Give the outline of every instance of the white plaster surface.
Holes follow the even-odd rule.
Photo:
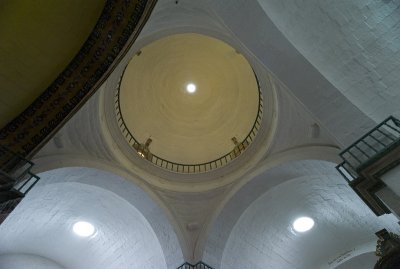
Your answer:
[[[258,0],[264,10],[278,28],[299,51],[312,64],[341,92],[354,104],[370,117],[379,122],[391,114],[399,116],[400,110],[399,105],[400,101],[399,80],[398,72],[400,65],[400,0],[385,0],[381,1],[367,0],[343,0],[339,1],[301,0]]]
[[[272,154],[298,147],[303,147],[310,145],[333,146],[331,147],[339,148],[340,144],[325,127],[320,125],[318,118],[311,114],[303,104],[296,99],[288,88],[281,82],[276,79],[274,81],[274,86],[277,90],[278,102],[278,121],[273,143],[270,149],[270,153]],[[313,136],[312,132],[312,127],[317,125],[318,130]]]
[[[350,37],[347,32],[338,34],[337,29],[352,30],[352,24],[334,17],[353,12],[348,6],[360,5],[374,7],[380,2],[393,6],[399,1],[333,1],[329,20],[347,25],[338,25],[332,33],[340,40],[325,40],[324,33],[314,31],[319,25],[306,25],[326,12],[327,1],[273,0],[190,0],[173,1],[160,0],[136,43],[102,89],[112,91],[127,62],[137,49],[154,40],[173,33],[194,32],[210,35],[230,43],[248,56],[249,61],[269,70],[281,81],[282,89],[278,106],[279,134],[272,148],[273,152],[283,152],[289,148],[300,149],[305,146],[344,145],[351,143],[375,125],[371,118],[380,120],[385,111],[383,100],[392,95],[385,112],[395,111],[392,103],[397,101],[397,92],[392,88],[386,91],[379,80],[394,79],[397,60],[385,62],[387,48],[373,50],[356,48],[368,40],[357,36],[364,31],[356,32]],[[222,211],[211,229],[203,260],[218,269],[297,268],[334,268],[342,262],[343,253],[351,253],[347,258],[356,257],[366,249],[371,251],[376,241],[374,233],[384,227],[398,232],[396,221],[392,216],[375,217],[337,174],[332,163],[309,161],[287,163],[256,176],[236,194]],[[162,210],[139,188],[114,175],[84,168],[65,169],[44,173],[42,182],[11,216],[0,228],[0,253],[25,252],[47,256],[65,266],[75,266],[76,258],[82,258],[78,265],[87,268],[138,268],[164,268],[173,269],[183,262],[181,247],[169,221]],[[97,159],[135,174],[139,170],[132,160],[119,158],[118,141],[105,132],[105,117],[113,115],[104,111],[100,93],[95,95],[38,155],[38,160],[56,160],[61,167],[67,159],[83,165]],[[206,233],[187,229],[187,222],[198,222],[202,229],[206,229],[213,211],[230,191],[210,182],[208,192],[202,191],[194,184],[182,191],[183,183],[173,191],[162,178],[154,177],[152,183],[157,182],[153,190],[159,194],[180,230],[182,248],[195,259],[201,256],[201,243]],[[69,239],[65,239],[61,248],[53,232],[63,230],[55,224],[65,225],[71,214],[86,214],[108,222],[103,227],[108,237],[91,239],[84,251]],[[299,212],[309,213],[318,221],[315,229],[306,235],[299,237],[292,234],[288,228],[290,221]],[[307,53],[290,37],[277,20],[282,21],[294,29],[301,28],[296,35],[313,35],[307,41],[319,39],[321,43],[312,44],[314,50]],[[314,124],[319,124],[321,137],[309,138],[310,128]],[[369,58],[371,63],[388,69],[388,75],[382,75],[385,71],[374,73],[374,67],[362,58]],[[262,10],[265,5],[286,5],[284,9],[274,11]],[[351,48],[342,55],[337,50],[347,39]],[[266,108],[275,118],[271,97],[266,99]],[[72,204],[81,210],[56,211]],[[338,66],[337,59],[325,60],[332,55],[342,59],[344,65]],[[386,15],[396,21],[396,8]],[[362,15],[370,11],[366,8],[354,14]],[[324,50],[324,55],[315,60],[320,50]],[[385,44],[388,35],[384,35],[380,43]],[[181,181],[197,179],[175,177]],[[323,68],[319,68],[317,61],[323,61]],[[40,226],[49,228],[44,234]],[[127,240],[142,236],[142,240]],[[325,32],[333,27],[328,23]]]
[[[39,256],[24,254],[7,254],[5,255],[0,255],[0,269],[64,269],[54,262],[45,258]]]
[[[296,178],[314,175],[325,176],[335,176],[336,172],[334,168],[334,164],[326,161],[306,160],[294,161],[286,162],[270,169],[266,169],[237,191],[231,199],[227,203],[214,222],[211,229],[206,246],[203,258],[205,262],[216,268],[220,267],[222,256],[227,242],[233,228],[238,221],[240,217],[253,202],[276,186],[285,182],[292,180]]]
[[[215,13],[226,26],[256,58],[260,62],[269,70],[276,75],[322,124],[342,145],[348,145],[374,126],[374,122],[346,98],[335,86],[334,81],[328,81],[322,72],[298,51],[279,30],[264,10],[257,0],[242,1],[236,0],[205,0]],[[287,7],[288,11],[303,11],[303,1],[298,1]],[[303,18],[297,18],[299,22],[315,14],[309,14],[303,14]],[[299,36],[307,33],[308,27],[297,32]],[[275,2],[287,3],[296,1],[284,1],[276,0]],[[283,17],[281,21],[296,21]],[[329,30],[324,30],[323,34],[329,35]],[[344,0],[339,3],[353,2]],[[314,26],[320,24],[313,22]],[[313,5],[307,2],[307,6]],[[310,3],[319,2],[315,0]],[[326,3],[325,0],[319,3]],[[327,50],[327,54],[332,53]],[[298,25],[294,25],[293,29]]]
[[[367,252],[369,253],[364,253],[360,255],[354,257],[350,259],[336,267],[336,269],[361,269],[374,268],[374,266],[378,260],[379,256],[376,256],[375,252]]]
[[[347,253],[357,253],[359,247],[368,242],[376,241],[375,232],[383,228],[396,232],[400,231],[394,217],[389,215],[378,218],[369,210],[340,177],[330,175],[324,176],[317,175],[313,176],[304,176],[279,185],[263,195],[247,208],[234,227],[230,235],[223,254],[221,269],[253,269],[278,268],[282,269],[307,268],[331,268],[342,261],[341,257]],[[315,227],[309,232],[302,234],[297,234],[293,232],[290,225],[295,218],[304,215],[312,217],[315,221]]]
[[[159,241],[163,250],[168,269],[174,269],[184,261],[179,243],[176,235],[170,222],[162,208],[152,200],[148,193],[133,183],[121,177],[109,172],[97,169],[84,167],[66,167],[45,172],[40,174],[41,178],[39,186],[50,184],[66,182],[74,182],[83,183],[92,186],[96,186],[112,192],[131,204],[143,215],[151,226]]]
[[[100,188],[80,183],[58,183],[35,187],[17,208],[0,227],[0,253],[29,253],[42,256],[55,261],[68,269],[93,269],[104,268],[114,269],[135,268],[158,269],[167,268],[162,248],[151,226],[141,213],[133,206],[113,193]],[[72,227],[75,222],[80,220],[88,221],[95,226],[96,232],[94,236],[87,238],[80,238],[72,232]]]
[[[170,222],[162,208],[152,200],[148,193],[133,183],[121,177],[109,172],[87,167],[68,167],[53,170],[40,174],[42,178],[39,185],[44,185],[63,182],[77,182],[99,187],[105,189],[114,193],[135,207],[146,219],[151,226],[160,243],[169,269],[175,269],[179,264],[183,263],[183,258],[180,246],[176,235]]]

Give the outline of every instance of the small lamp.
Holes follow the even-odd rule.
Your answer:
[[[146,144],[139,144],[138,148],[137,149],[137,153],[143,158],[150,160],[152,156],[149,149],[149,145],[151,144],[152,140],[151,138],[148,138],[145,143]]]

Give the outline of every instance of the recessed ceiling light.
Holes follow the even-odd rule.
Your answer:
[[[295,232],[304,232],[308,231],[313,228],[314,224],[314,220],[312,218],[308,217],[300,217],[295,220],[292,225]]]
[[[95,231],[95,229],[93,225],[91,223],[83,221],[77,221],[73,226],[73,230],[76,235],[83,237],[88,237],[93,235]]]
[[[186,90],[188,93],[192,93],[196,92],[196,85],[193,83],[189,83],[188,85],[187,83]]]

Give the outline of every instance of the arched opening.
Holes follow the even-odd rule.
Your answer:
[[[295,265],[301,268],[334,268],[347,259],[365,252],[373,250],[376,239],[374,233],[384,227],[389,227],[395,231],[398,230],[394,216],[387,215],[377,218],[335,171],[335,164],[330,162],[314,160],[298,160],[284,163],[273,168],[269,169],[257,176],[238,191],[234,195],[225,206],[215,221],[211,229],[205,249],[204,261],[217,268],[242,268],[251,263],[253,268],[291,268]],[[310,216],[315,222],[315,226],[309,231],[302,234],[293,230],[293,222],[297,217]]]
[[[66,269],[93,268],[174,268],[183,260],[179,245],[173,230],[163,212],[149,196],[141,189],[120,177],[104,171],[85,167],[70,167],[52,170],[39,174],[41,180],[24,199],[17,208],[7,219],[0,228],[1,237],[0,254],[19,253],[25,253],[41,256],[55,261]],[[73,225],[80,221],[84,221],[93,225],[95,232],[87,237],[81,237],[74,233]]]

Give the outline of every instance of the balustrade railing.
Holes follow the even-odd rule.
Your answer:
[[[1,224],[4,220],[18,204],[22,199],[35,185],[38,181],[39,177],[32,173],[31,170],[33,163],[25,159],[21,156],[11,151],[6,147],[0,145],[0,222]]]
[[[394,117],[390,116],[362,137],[339,154],[344,161],[336,167],[337,169],[347,181],[351,182],[358,177],[358,172],[381,157],[386,152],[399,145],[400,143],[400,121]]]
[[[202,262],[198,262],[197,264],[193,265],[189,263],[187,263],[187,262],[183,264],[176,269],[213,269],[213,268],[206,264]]]
[[[121,113],[120,102],[120,88],[121,78],[117,86],[115,97],[115,108],[118,125],[127,142],[140,156],[157,166],[170,171],[178,173],[201,173],[210,171],[226,165],[244,152],[248,146],[252,143],[261,127],[263,111],[263,99],[258,80],[256,76],[259,95],[258,110],[256,118],[250,131],[247,136],[243,140],[233,147],[232,151],[214,160],[208,162],[196,164],[185,164],[169,161],[154,154],[149,150],[144,155],[142,151],[143,144],[136,140],[128,128]]]

